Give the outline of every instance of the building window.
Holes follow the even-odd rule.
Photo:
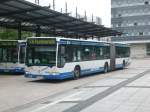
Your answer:
[[[147,1],[145,1],[145,5],[148,5],[150,3]]]
[[[137,26],[139,24],[136,22],[135,21],[134,26]]]
[[[139,32],[139,36],[143,36],[143,32]]]
[[[113,28],[116,27],[116,24],[111,24],[111,25]]]
[[[123,25],[120,23],[118,23],[118,27],[121,27]]]
[[[118,13],[118,17],[121,17],[123,15],[119,14]]]

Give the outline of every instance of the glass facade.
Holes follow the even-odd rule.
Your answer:
[[[114,30],[118,30],[122,32],[123,32],[123,37],[128,37],[132,36],[136,37],[149,36],[150,20],[149,21],[150,13],[149,8],[150,0],[111,0],[112,10],[111,14],[112,16],[112,26]]]

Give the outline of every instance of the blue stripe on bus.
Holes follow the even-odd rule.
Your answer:
[[[43,76],[45,80],[46,79],[64,79],[73,78],[73,73],[71,72],[67,72],[65,73],[61,73],[58,75],[51,75]]]
[[[18,68],[10,69],[0,69],[1,74],[2,72],[5,73],[5,72],[8,73],[25,73],[24,68],[22,68],[16,67]]]
[[[45,79],[64,79],[73,78],[74,76],[73,72],[64,72],[66,73],[61,73],[57,75],[46,74],[46,73],[42,75],[33,74],[29,73],[25,73],[25,77],[28,78],[32,78],[43,77]],[[93,70],[89,69],[83,70],[81,72],[81,76],[89,75],[95,73],[103,72],[104,71],[104,67],[100,67],[102,68],[98,68],[97,70]]]
[[[61,80],[71,78],[75,77],[74,76],[73,72],[63,72],[65,73],[61,73],[57,75],[48,74],[46,73],[42,75],[32,74],[28,73],[30,74],[26,73],[25,72],[25,77],[28,78],[32,78],[43,77],[45,79],[57,79]],[[101,67],[96,70],[88,69],[86,69],[81,71],[81,76],[91,75],[91,74],[103,72],[104,71],[104,67]],[[121,64],[117,64],[116,67],[116,69],[123,68],[123,65]]]
[[[28,78],[32,78],[43,77],[45,79],[64,79],[73,78],[73,73],[71,72],[67,72],[65,73],[61,73],[57,75],[43,75],[45,74],[41,75],[30,74],[26,74],[25,72],[25,77]]]
[[[102,68],[98,68],[97,70],[88,69],[86,70],[82,70],[81,72],[81,76],[85,75],[89,75],[95,73],[103,72],[104,71],[104,67],[100,67]]]
[[[101,42],[90,42],[82,41],[70,40],[72,41],[65,40],[61,40],[57,43],[61,44],[72,45],[87,45],[100,46],[111,46],[107,43]]]

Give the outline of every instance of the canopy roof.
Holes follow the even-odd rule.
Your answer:
[[[88,36],[95,36],[100,38],[101,37],[114,36],[119,34],[121,33],[111,29],[112,28],[107,28],[101,25],[97,25],[91,22],[87,22],[65,14],[52,10],[47,7],[43,7],[29,2],[24,0],[1,0],[0,3],[0,26],[6,26],[4,27],[14,28],[18,29],[18,27],[21,27],[22,30],[29,31],[36,31],[42,33],[53,34],[62,36],[67,34],[68,35],[77,35],[85,37]]]

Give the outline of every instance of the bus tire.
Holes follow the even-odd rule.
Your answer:
[[[125,62],[125,60],[123,60],[122,67],[124,69],[126,65]]]
[[[76,66],[74,69],[74,79],[76,79],[80,78],[81,73],[81,69],[80,66]]]
[[[108,63],[105,63],[104,68],[104,73],[107,73],[108,71]]]

